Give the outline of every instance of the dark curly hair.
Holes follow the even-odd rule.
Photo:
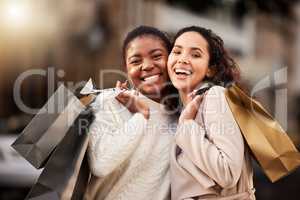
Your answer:
[[[146,36],[148,36],[156,38],[161,41],[163,45],[166,49],[169,55],[172,49],[172,45],[169,38],[167,34],[163,32],[156,28],[150,26],[146,26],[142,25],[135,28],[127,34],[123,42],[122,51],[123,62],[126,67],[126,52],[130,42],[139,37]],[[173,113],[178,114],[179,100],[179,96],[178,91],[173,85],[170,80],[169,82],[165,84],[165,86],[161,92],[162,92],[163,100],[162,98],[162,103],[165,104],[167,109]]]
[[[163,32],[156,28],[150,26],[146,26],[142,25],[135,28],[132,31],[128,32],[123,42],[122,50],[122,54],[124,65],[126,65],[126,53],[129,43],[135,39],[139,37],[146,36],[151,36],[156,38],[160,40],[166,49],[168,53],[170,53],[172,48],[172,45],[169,38],[167,34]]]
[[[180,29],[174,37],[174,44],[178,37],[184,33],[189,32],[195,32],[199,33],[203,37],[204,37],[208,44],[209,56],[209,68],[213,70],[215,73],[213,77],[205,77],[204,81],[208,81],[212,82],[217,85],[221,85],[226,87],[234,83],[238,84],[240,79],[240,71],[238,66],[235,62],[229,55],[224,46],[224,43],[222,39],[212,31],[212,30],[197,26],[191,26]]]

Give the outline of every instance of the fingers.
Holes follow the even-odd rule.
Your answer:
[[[124,92],[119,93],[119,95],[115,98],[123,102],[125,101],[129,101],[127,100],[130,99],[130,94],[126,91],[122,91]]]
[[[187,100],[188,103],[192,101],[197,95],[196,94],[197,90],[192,91],[191,93],[189,93],[187,97],[188,97]]]
[[[192,106],[196,108],[198,108],[200,105],[202,101],[203,97],[206,94],[200,95],[196,95],[196,91],[191,92],[190,94],[188,94],[187,98],[188,96],[187,100],[188,104],[187,102],[187,107],[191,107]]]
[[[128,80],[125,81],[125,82],[121,84],[121,88],[124,89],[128,90],[129,89],[128,86]]]
[[[127,80],[123,83],[118,80],[116,83],[116,86],[115,87],[120,89],[124,89],[128,90],[129,89],[128,86],[128,80]]]
[[[189,104],[187,107],[188,107],[189,112],[193,113],[197,113],[202,102],[203,98],[203,96],[197,95]]]
[[[128,86],[128,80],[127,80],[123,83],[122,84],[119,80],[116,82],[116,86],[115,87],[119,89],[124,89],[128,90],[129,89]]]
[[[138,91],[134,90],[129,90],[128,86],[128,82],[127,80],[123,83],[122,83],[119,81],[117,81],[116,86],[116,88],[118,88],[122,90],[115,98],[122,104],[126,107],[127,107],[129,111],[133,113],[138,112],[140,112],[146,117],[146,119],[149,114],[149,108],[142,103],[138,101]]]
[[[118,80],[116,83],[116,88],[122,89],[121,88],[121,82]]]
[[[198,112],[200,106],[202,102],[204,95],[197,95],[191,94],[189,98],[192,98],[194,95],[194,97],[187,105],[181,114],[180,118],[179,119],[179,123],[181,123],[185,120],[195,119]]]
[[[198,109],[199,108],[201,104],[203,99],[203,95],[196,95],[195,99],[194,97],[191,103],[193,107],[194,105],[195,109]]]
[[[134,97],[135,99],[134,95],[131,94],[130,91],[126,90],[122,92],[115,98],[126,107],[128,107],[128,105],[131,105],[134,101]]]

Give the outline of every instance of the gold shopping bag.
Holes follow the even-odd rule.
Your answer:
[[[251,98],[247,95],[239,88],[237,86],[233,85],[226,90],[225,94],[227,101],[236,121],[239,126],[244,138],[256,159],[269,179],[274,182],[287,175],[298,167],[300,166],[300,153],[299,153],[291,140],[275,119],[262,107],[260,103]]]

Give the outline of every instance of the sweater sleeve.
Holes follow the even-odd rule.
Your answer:
[[[91,171],[93,175],[103,177],[111,173],[115,169],[128,159],[135,149],[139,143],[143,135],[144,130],[146,126],[147,121],[142,114],[138,113],[134,114],[125,123],[121,124],[116,120],[116,115],[121,113],[114,113],[111,108],[106,108],[98,110],[94,122],[91,124],[89,134],[89,144],[88,153]]]
[[[194,120],[190,120],[186,121],[178,127],[176,138],[176,143],[193,163],[201,170],[205,173],[219,185],[224,188],[232,188],[238,181],[241,174],[244,156],[244,142],[239,128],[227,103],[224,93],[224,88],[216,86],[211,88],[205,98],[203,111],[204,125],[202,126]]]

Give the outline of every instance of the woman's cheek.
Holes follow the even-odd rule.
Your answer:
[[[171,67],[176,63],[176,57],[172,54],[170,54],[168,61],[168,67],[172,68]]]
[[[135,75],[139,73],[139,67],[133,67],[129,69],[128,72],[129,75]]]
[[[132,69],[128,69],[128,75],[132,80],[133,81],[135,82],[140,79],[140,70],[137,69],[139,68],[130,68]]]
[[[167,62],[167,67],[169,71],[171,68],[171,59],[172,59],[170,55]]]

